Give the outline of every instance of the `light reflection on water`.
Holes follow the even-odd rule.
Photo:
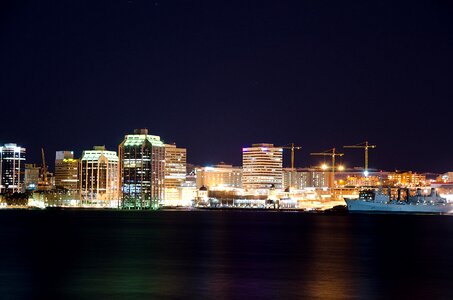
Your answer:
[[[4,260],[0,268],[0,290],[2,299],[16,298],[117,299],[174,299],[187,298],[232,299],[259,298],[263,299],[314,298],[322,299],[331,298],[450,298],[453,294],[449,286],[453,256],[441,254],[453,253],[453,218],[445,216],[374,215],[330,215],[270,212],[238,212],[198,211],[188,212],[56,211],[0,211],[1,256]]]

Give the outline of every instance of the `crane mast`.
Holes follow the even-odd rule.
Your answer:
[[[291,143],[280,147],[283,149],[290,149],[291,151],[291,170],[293,171],[295,170],[294,166],[295,162],[295,150],[299,150],[303,147],[299,146],[295,146],[295,143]]]
[[[42,160],[42,164],[43,180],[44,184],[48,185],[47,184],[47,168],[46,164],[45,157],[44,149],[42,148],[41,147]]]
[[[364,162],[364,168],[365,176],[368,176],[368,153],[369,149],[377,148],[376,147],[376,145],[370,145],[368,141],[363,142],[355,145],[342,146],[345,148],[357,148],[364,149],[364,155],[365,153]]]
[[[38,191],[45,191],[49,190],[50,186],[47,175],[48,173],[47,165],[46,164],[44,148],[41,148],[42,163],[41,172],[42,172],[41,176],[41,181],[38,182]]]
[[[336,156],[340,156],[340,157],[344,155],[344,153],[338,153],[336,152],[336,148],[332,148],[323,152],[311,153],[310,154],[310,155],[323,156],[331,156],[332,164],[332,186],[334,185],[335,175],[335,158]]]

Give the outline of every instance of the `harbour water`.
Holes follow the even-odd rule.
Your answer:
[[[354,214],[332,215],[313,213],[266,211],[125,211],[103,210],[1,210],[0,215],[0,299],[189,299],[287,299],[298,298],[321,299],[336,298],[385,299],[389,298],[422,299],[453,299],[452,275],[453,265],[453,216],[418,215]]]

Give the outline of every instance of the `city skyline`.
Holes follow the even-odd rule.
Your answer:
[[[272,143],[279,146],[294,142],[303,147],[296,154],[296,166],[316,165],[320,160],[307,154],[367,141],[379,146],[370,152],[370,168],[444,172],[452,169],[450,119],[453,73],[451,3],[396,3],[389,1],[374,3],[339,3],[264,1],[254,3],[232,2],[221,4],[204,1],[183,4],[155,1],[83,1],[67,4],[45,1],[0,3],[1,29],[0,34],[0,97],[2,101],[0,144],[16,143],[26,148],[29,162],[39,162],[41,146],[49,153],[70,148],[78,154],[94,145],[104,145],[113,150],[126,134],[136,128],[147,128],[168,143],[174,142],[188,149],[187,161],[202,166],[224,161],[236,165],[241,163],[241,148],[256,143]],[[345,148],[345,160],[349,166],[362,166],[362,154]]]
[[[363,150],[359,151],[350,151],[345,147],[341,147],[341,152],[348,152],[348,156],[341,155],[336,161],[335,168],[336,172],[350,170],[365,170],[364,165],[364,154]],[[315,168],[329,172],[332,167],[330,154],[331,149],[321,152],[327,154],[323,157],[318,157],[314,159],[309,153],[305,156],[311,159],[312,164],[304,164],[302,163],[310,160],[304,160],[301,154],[295,154],[301,149],[295,149],[294,155],[296,156],[294,169]],[[49,153],[46,154],[46,167],[55,172],[56,170],[56,161],[60,152],[70,152],[76,160],[81,159],[84,151],[90,151],[89,148],[81,150],[80,154],[73,150],[75,147],[65,149],[60,149],[49,155]],[[231,164],[231,162],[223,160],[198,164],[187,159],[187,163],[196,167],[209,167],[221,164],[229,164],[243,168],[243,161],[244,149],[261,144],[266,145],[271,143],[252,143],[240,148],[241,162]],[[435,174],[439,175],[450,171],[446,170],[436,170],[430,169],[426,170],[408,169],[400,168],[396,167],[392,169],[385,169],[374,166],[373,161],[369,167],[369,171],[399,171],[397,172],[413,171],[417,173]],[[291,150],[289,145],[275,145],[275,147],[283,148],[282,153],[282,165],[284,169],[291,169]],[[24,148],[27,152],[26,164],[33,164],[38,166],[42,166],[42,156],[33,162],[29,157],[29,152],[28,148],[16,143],[5,143],[5,145],[10,144],[17,144],[17,146]],[[166,143],[164,139],[161,139],[160,142],[171,148],[176,146],[176,141],[171,144]],[[118,154],[118,149],[119,145],[108,148]],[[372,158],[376,147],[373,147],[370,155]],[[135,129],[132,131],[140,130],[144,130],[148,133],[148,129]],[[183,148],[186,151],[190,154],[190,148]],[[185,161],[189,155],[184,152]],[[351,165],[351,161],[357,162],[357,165]],[[97,147],[107,147],[104,145],[98,145]],[[38,148],[41,155],[42,155],[42,149]],[[351,160],[350,156],[354,156]],[[303,162],[300,164],[301,158]],[[358,143],[360,145],[365,143]]]
[[[244,299],[453,299],[453,290],[450,286],[453,243],[453,145],[452,130],[453,88],[453,1],[383,0],[376,1],[264,0],[119,0],[36,1],[0,0],[0,213],[1,299]]]
[[[281,147],[271,144],[261,143],[242,148],[243,166],[237,167],[223,163],[214,166],[198,167],[192,165],[187,173],[186,148],[177,148],[175,144],[165,144],[158,136],[149,134],[148,130],[141,128],[127,134],[118,147],[119,152],[107,150],[105,146],[94,146],[92,150],[84,150],[80,159],[74,158],[74,151],[57,151],[55,159],[56,166],[55,175],[50,172],[45,162],[44,151],[42,167],[26,163],[26,149],[15,144],[0,146],[1,191],[7,205],[22,205],[26,196],[29,206],[44,207],[64,206],[73,207],[104,207],[128,209],[157,209],[162,207],[221,206],[258,206],[262,208],[273,208],[294,209],[305,207],[303,201],[318,199],[325,201],[317,203],[325,208],[334,205],[348,195],[357,197],[360,187],[388,187],[388,195],[400,199],[402,190],[408,198],[410,189],[416,188],[415,194],[421,197],[428,194],[430,185],[431,194],[443,191],[451,185],[451,172],[440,174],[434,179],[433,173],[425,174],[401,170],[392,172],[362,168],[347,168],[342,164],[335,164],[334,158],[344,156],[333,149],[313,155],[331,156],[333,167],[324,164],[310,168],[283,168],[283,153],[284,149],[296,150],[300,147],[294,145]],[[376,147],[365,141],[365,146],[357,145],[347,147],[362,148],[367,155],[367,149]],[[398,194],[392,193],[392,188],[397,190]]]

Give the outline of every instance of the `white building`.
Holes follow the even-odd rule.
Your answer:
[[[80,193],[82,205],[89,205],[117,207],[119,205],[118,184],[119,183],[118,176],[119,171],[118,166],[119,160],[115,151],[107,151],[104,146],[95,146],[93,150],[88,150],[84,151],[80,160],[80,175],[79,179],[80,185]]]
[[[309,187],[316,187],[318,188],[329,187],[331,175],[331,172],[322,171],[311,168],[298,169],[284,168],[283,171],[283,187],[286,188],[303,189]]]
[[[267,189],[274,187],[278,189],[282,189],[282,159],[283,149],[280,147],[276,147],[272,144],[261,143],[263,144],[254,144],[250,147],[243,148],[243,165],[242,184],[244,189]]]

